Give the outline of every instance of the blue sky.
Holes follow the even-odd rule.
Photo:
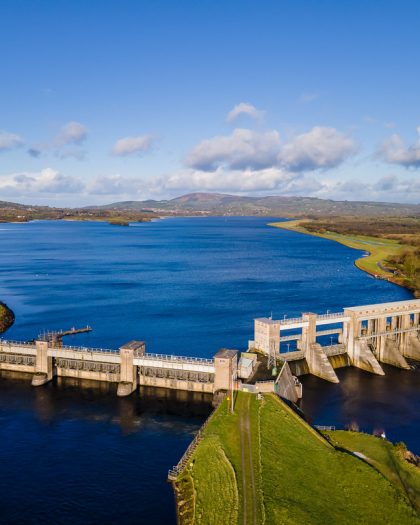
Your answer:
[[[170,197],[193,191],[215,191],[255,195],[309,195],[324,198],[420,202],[420,139],[417,129],[420,125],[419,53],[420,1],[235,1],[196,1],[2,0],[0,7],[0,199],[60,206],[110,202],[120,200]]]

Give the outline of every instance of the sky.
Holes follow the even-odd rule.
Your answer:
[[[0,200],[58,206],[76,206],[134,200],[170,198],[191,192],[219,192],[246,195],[294,195],[343,200],[366,200],[420,203],[420,2],[416,0],[273,0],[88,0],[0,0]]]

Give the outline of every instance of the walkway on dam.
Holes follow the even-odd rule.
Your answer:
[[[252,524],[257,525],[257,502],[255,476],[255,472],[253,442],[251,430],[250,405],[251,400],[250,396],[243,397],[239,396],[237,402],[237,409],[240,415],[238,423],[240,438],[241,453],[242,493],[242,503],[243,525]]]

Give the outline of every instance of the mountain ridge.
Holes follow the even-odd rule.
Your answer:
[[[322,199],[313,197],[295,196],[281,196],[271,195],[258,197],[206,192],[196,192],[186,194],[170,199],[156,200],[152,199],[142,200],[119,201],[103,205],[93,205],[73,208],[38,205],[27,205],[0,200],[0,209],[4,213],[13,210],[15,214],[19,211],[49,214],[50,212],[68,214],[79,212],[83,214],[88,212],[113,214],[118,213],[127,213],[163,215],[207,215],[266,216],[315,218],[333,216],[361,216],[396,217],[409,216],[420,217],[420,204],[391,203],[372,201],[357,201]]]
[[[378,215],[382,216],[389,215],[409,215],[420,216],[420,204],[389,203],[372,201],[343,201],[310,197],[278,196],[273,195],[260,197],[240,196],[220,193],[194,192],[167,200],[121,201],[94,207],[95,208],[111,210],[141,211],[168,212],[179,213],[183,211],[190,213],[200,213],[228,215],[275,215],[280,214],[287,216],[355,215]]]

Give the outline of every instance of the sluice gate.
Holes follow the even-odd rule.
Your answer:
[[[261,351],[273,362],[278,357],[290,363],[304,361],[303,366],[312,374],[332,382],[339,381],[334,369],[334,361],[332,357],[341,355],[345,356],[350,365],[380,375],[385,375],[381,363],[405,369],[411,369],[407,359],[420,361],[420,299],[344,308],[342,312],[322,314],[306,313],[298,318],[275,320],[271,318],[259,318],[254,320],[254,340],[249,342],[249,348]],[[322,345],[318,339],[330,335],[331,343]],[[289,351],[291,342],[296,342],[296,347]],[[317,330],[327,325],[331,326],[327,329]],[[282,351],[286,343],[288,352]],[[337,339],[334,345],[332,342],[334,335]]]
[[[50,381],[54,376],[75,378],[118,383],[118,396],[130,395],[139,385],[160,387],[197,392],[210,393],[231,388],[232,378],[236,373],[237,350],[221,350],[211,359],[146,353],[145,343],[140,341],[132,341],[122,346],[119,350],[66,346],[53,346],[53,341],[40,340],[33,343],[0,340],[0,370],[18,371],[32,374],[32,385],[40,386]]]
[[[295,384],[289,377],[289,366],[294,375],[309,373],[332,382],[339,382],[334,369],[343,366],[354,366],[376,374],[385,375],[381,363],[385,363],[405,369],[411,369],[407,359],[420,360],[420,300],[413,300],[345,308],[341,312],[324,314],[306,313],[297,318],[277,320],[270,318],[257,318],[254,323],[254,340],[249,341],[249,350],[255,350],[268,356],[268,365],[274,367],[279,359],[286,363],[287,372],[283,374],[282,381],[257,382],[254,386],[261,391],[274,388],[280,383],[285,392],[294,388]],[[48,337],[32,342],[0,340],[0,369],[32,374],[32,385],[41,386],[57,376],[110,382],[118,384],[118,396],[128,396],[140,385],[214,394],[221,390],[250,388],[249,384],[242,384],[239,378],[250,377],[240,370],[252,365],[252,354],[243,354],[238,365],[238,350],[222,349],[211,359],[147,353],[145,343],[141,341],[130,341],[116,350],[62,345],[60,338]],[[321,344],[325,338],[330,338],[330,344]],[[289,351],[291,343],[297,345]],[[283,351],[286,344],[288,351]]]

